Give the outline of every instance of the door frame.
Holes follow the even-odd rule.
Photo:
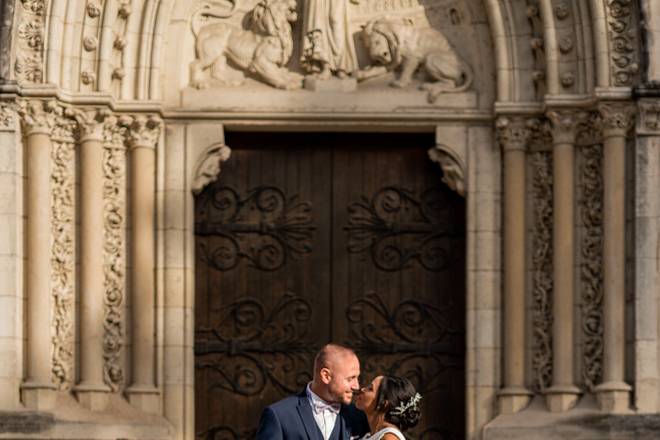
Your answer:
[[[181,438],[191,440],[195,438],[194,415],[194,280],[195,276],[194,195],[221,175],[222,165],[231,155],[231,147],[224,144],[224,126],[222,121],[188,121],[168,121],[158,157],[157,196],[158,229],[157,234],[158,249],[157,272],[159,315],[159,380],[163,394],[163,407],[165,415]],[[436,146],[429,150],[429,159],[438,163],[438,175],[452,188],[466,197],[466,355],[465,381],[466,415],[466,440],[478,440],[484,425],[496,416],[497,391],[500,387],[501,355],[500,333],[502,261],[501,188],[501,154],[494,135],[492,121],[472,121],[458,120],[431,124],[415,129],[435,133]],[[277,124],[255,126],[255,131],[284,131],[287,127]],[[348,123],[345,131],[356,131]],[[320,125],[316,131],[326,131]]]

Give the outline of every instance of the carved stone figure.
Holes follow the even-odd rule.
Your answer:
[[[196,37],[196,51],[197,59],[190,64],[191,86],[198,88],[208,88],[210,84],[204,70],[210,67],[210,76],[226,85],[235,86],[242,84],[245,78],[244,71],[255,74],[258,78],[275,87],[282,89],[296,89],[302,87],[302,75],[288,70],[285,66],[290,60],[293,47],[291,24],[297,20],[296,0],[261,0],[247,15],[248,30],[242,29],[234,24],[223,21],[205,25],[197,29],[193,19],[193,32]],[[207,17],[226,18],[232,14],[233,10],[216,11],[211,8],[205,8],[200,13]],[[228,65],[228,61],[238,68]]]
[[[387,18],[378,18],[368,22],[361,32],[370,57],[376,63],[358,72],[358,81],[383,75],[390,71],[398,71],[399,77],[390,83],[394,87],[406,87],[411,81],[414,73],[421,67],[431,80],[422,84],[420,88],[428,91],[428,101],[433,103],[442,92],[462,92],[469,88],[473,80],[472,68],[460,57],[444,35],[439,31],[428,26],[418,27],[409,19],[394,20]]]
[[[305,14],[303,26],[303,51],[301,60],[303,68],[309,73],[317,74],[322,79],[328,78],[334,74],[340,77],[344,77],[358,69],[357,58],[350,29],[350,22],[348,14],[348,0],[306,0],[305,5]],[[356,3],[358,0],[349,0]]]

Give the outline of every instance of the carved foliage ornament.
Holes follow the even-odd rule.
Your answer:
[[[533,300],[532,312],[533,332],[533,338],[532,361],[534,373],[532,386],[535,392],[542,392],[551,385],[552,373],[552,295],[553,289],[552,260],[553,186],[552,159],[552,152],[545,151],[532,154],[533,180],[533,206],[534,214],[533,241],[534,245],[532,258],[533,282],[532,294]]]
[[[5,101],[0,101],[0,131],[14,131],[16,127],[16,112],[17,106],[13,102]]]
[[[583,350],[583,369],[582,373],[585,385],[589,391],[593,392],[595,386],[600,383],[602,377],[603,359],[603,271],[602,259],[603,243],[602,229],[603,215],[602,148],[599,144],[581,149],[583,160],[581,175],[581,192],[580,209],[584,230],[581,249],[582,257],[581,269],[582,295],[582,330],[584,335]]]
[[[75,307],[75,278],[76,274],[75,247],[75,171],[76,167],[74,137],[75,121],[59,117],[53,127],[51,182],[51,213],[52,253],[51,262],[52,266],[51,285],[53,301],[52,332],[52,370],[55,383],[63,390],[71,387],[74,379],[73,372]]]
[[[603,133],[605,137],[616,136],[625,137],[633,126],[635,121],[636,107],[630,103],[606,103],[599,106],[599,110],[602,120]]]
[[[537,119],[520,117],[507,117],[501,116],[496,121],[496,126],[499,142],[504,151],[515,150],[525,150],[533,136],[539,129],[539,122]]]
[[[103,341],[104,359],[104,381],[115,392],[123,386],[124,375],[122,364],[122,357],[124,342],[124,318],[123,314],[126,258],[125,228],[126,224],[126,150],[124,146],[125,127],[121,127],[117,118],[110,116],[104,120],[103,129],[103,167],[104,227],[105,231],[104,250],[104,337]]]
[[[129,147],[134,148],[155,148],[159,139],[162,123],[161,119],[153,115],[138,115],[136,116],[124,116],[120,118],[119,123],[126,128],[126,137]]]

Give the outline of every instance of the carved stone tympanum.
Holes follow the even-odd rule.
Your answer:
[[[210,86],[204,71],[210,67],[210,76],[222,84],[230,86],[237,86],[242,84],[245,78],[244,71],[253,74],[259,79],[275,87],[282,89],[297,89],[302,87],[302,75],[288,70],[285,66],[291,57],[293,46],[291,24],[297,20],[297,6],[295,0],[262,0],[247,14],[249,29],[244,29],[225,21],[207,24],[200,28],[192,27],[196,38],[196,60],[190,64],[191,86],[199,88],[206,88]],[[211,9],[204,9],[202,13],[206,17],[225,18],[233,12],[215,12]],[[234,69],[227,64],[228,60],[241,70]]]
[[[428,91],[428,101],[433,103],[442,92],[462,92],[471,86],[473,78],[472,69],[458,54],[441,32],[428,26],[415,26],[411,20],[395,20],[387,18],[378,18],[368,22],[362,32],[365,45],[374,64],[358,72],[357,77],[361,80],[383,75],[389,71],[400,70],[399,77],[390,84],[395,87],[405,87],[410,84],[414,73],[421,67],[431,77],[433,81],[422,83],[421,88]]]

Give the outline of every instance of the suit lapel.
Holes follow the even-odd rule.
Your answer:
[[[347,414],[347,409],[346,405],[342,404],[340,412],[338,415],[338,421],[340,424],[340,440],[350,440],[350,434],[348,429],[348,425],[345,420],[346,412]]]
[[[323,438],[315,420],[310,403],[305,392],[303,392],[299,397],[297,408],[298,412],[300,416],[306,431],[307,435],[310,440],[323,440]]]

